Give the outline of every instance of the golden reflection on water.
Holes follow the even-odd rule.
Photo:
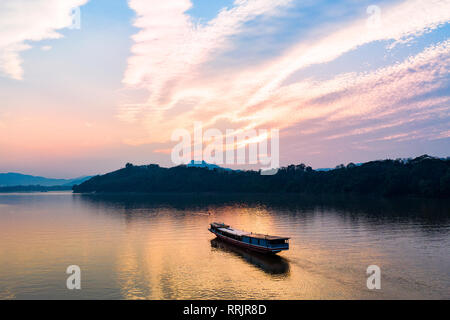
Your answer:
[[[224,221],[238,228],[264,233],[280,228],[267,210],[259,208],[245,208],[225,207],[217,209],[213,215],[197,218],[195,226],[190,223],[190,216],[178,217],[165,217],[164,225],[156,221],[146,227],[134,229],[120,248],[118,260],[118,272],[124,297],[132,299],[142,298],[149,299],[162,299],[185,298],[194,299],[207,297],[224,299],[245,298],[260,299],[262,293],[264,298],[291,299],[322,299],[325,294],[331,298],[359,297],[365,284],[365,270],[361,268],[355,270],[350,266],[342,266],[350,255],[352,260],[363,261],[369,256],[381,256],[375,249],[367,248],[363,251],[342,252],[348,256],[335,257],[333,252],[324,247],[301,246],[301,253],[297,243],[292,242],[291,252],[279,254],[282,267],[287,271],[283,273],[270,272],[270,263],[275,263],[250,252],[224,244],[219,245],[223,250],[216,250],[215,245],[208,247],[204,240],[214,241],[215,236],[197,228],[199,223],[203,227],[216,220]],[[351,290],[355,274],[360,271],[360,290]],[[383,265],[382,260],[378,259],[377,264]],[[337,277],[336,270],[343,271]],[[331,262],[332,256],[339,259]],[[295,272],[290,273],[291,264]],[[300,259],[294,258],[293,251]],[[316,268],[319,263],[322,268]],[[234,255],[229,252],[239,253]]]
[[[238,201],[183,200],[173,203],[150,200],[89,198],[67,194],[0,196],[0,299],[27,298],[192,299],[332,299],[427,298],[446,297],[446,285],[450,284],[448,272],[449,224],[445,217],[431,225],[429,230],[426,221],[399,217],[354,215],[349,208],[301,205],[293,207]],[[291,249],[276,256],[266,256],[244,250],[216,239],[207,229],[212,221],[222,221],[236,228],[259,233],[290,236]],[[80,265],[83,278],[81,292],[69,292],[65,287],[66,267],[73,264]],[[374,263],[383,269],[382,292],[373,292],[366,289],[366,267]]]
[[[260,281],[261,276],[265,276],[248,263],[249,259],[238,259],[228,253],[230,249],[222,251],[215,250],[211,245],[211,240],[215,237],[206,230],[210,222],[218,218],[237,226],[249,226],[254,219],[249,219],[248,215],[256,214],[256,223],[253,231],[261,231],[270,230],[273,223],[271,217],[265,212],[259,208],[239,210],[233,207],[225,207],[217,210],[212,214],[192,212],[186,215],[173,217],[166,211],[162,218],[153,219],[151,223],[136,224],[132,221],[126,221],[127,236],[123,243],[119,245],[116,268],[123,296],[129,299],[145,298],[150,299],[191,298],[203,298],[205,293],[217,298],[234,298],[236,288],[230,284],[234,281],[243,281],[249,288]],[[287,270],[289,269],[287,259],[281,258]],[[259,215],[266,216],[265,221],[257,217]],[[191,222],[192,216],[196,216],[195,224]],[[256,256],[260,261],[265,258]],[[249,299],[253,293],[249,292]],[[258,275],[251,274],[256,271]],[[248,257],[252,253],[246,253]]]

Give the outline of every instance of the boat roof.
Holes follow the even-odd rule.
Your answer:
[[[218,228],[218,230],[231,234],[238,236],[245,236],[253,238],[271,240],[287,240],[290,238],[288,237],[283,237],[267,235],[254,233],[231,228],[232,227],[227,227],[229,228]]]
[[[250,234],[249,232],[241,231],[243,230],[238,230],[230,228],[219,228],[220,231],[235,235],[240,236],[250,236]]]
[[[290,238],[288,237],[284,237],[268,235],[252,233],[251,232],[249,236],[255,238],[270,240],[289,240]]]
[[[214,222],[210,224],[217,228],[229,228],[230,226],[220,222]]]

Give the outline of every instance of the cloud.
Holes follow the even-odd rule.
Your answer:
[[[234,8],[224,10],[206,26],[196,26],[185,12],[192,4],[188,1],[180,1],[177,6],[162,5],[156,8],[147,7],[144,1],[130,1],[130,6],[139,14],[136,24],[141,30],[134,38],[135,43],[124,80],[127,85],[149,89],[149,100],[120,108],[122,119],[139,123],[148,130],[146,135],[127,143],[140,144],[169,141],[171,132],[177,128],[191,128],[194,121],[203,121],[205,126],[217,126],[224,122],[231,128],[247,129],[260,127],[285,129],[301,127],[304,132],[313,131],[322,136],[348,136],[365,126],[376,131],[378,121],[396,114],[407,107],[409,111],[430,108],[430,113],[435,112],[433,99],[419,99],[448,85],[449,53],[449,41],[429,47],[421,53],[394,65],[363,73],[344,73],[327,80],[306,79],[289,84],[285,81],[294,73],[313,65],[328,63],[366,44],[387,41],[397,42],[416,38],[441,26],[450,20],[450,0],[405,1],[382,9],[382,25],[378,28],[366,28],[366,18],[341,24],[328,34],[320,38],[301,38],[288,50],[257,65],[241,66],[215,72],[206,69],[207,64],[231,45],[230,35],[246,35],[245,22],[254,19],[256,15],[272,15],[274,9],[285,8],[292,4],[288,1],[238,1]],[[166,21],[174,21],[175,28],[169,28]],[[332,132],[329,127],[342,129],[344,132]],[[361,121],[366,118],[371,118],[371,123]],[[346,126],[341,123],[354,124]]]
[[[213,52],[226,47],[228,38],[242,31],[245,23],[250,20],[262,15],[277,15],[278,9],[288,6],[293,0],[237,0],[232,8],[221,10],[217,17],[205,25],[196,24],[186,12],[192,5],[191,0],[186,0],[159,2],[151,2],[144,0],[129,0],[129,6],[136,12],[137,16],[134,26],[141,28],[140,32],[133,36],[134,44],[131,50],[134,55],[128,59],[128,66],[123,81],[126,85],[144,87],[151,91],[151,97],[146,104],[151,105],[153,109],[161,108],[165,98],[169,100],[172,93],[170,89],[176,82],[185,80],[191,72],[195,72],[194,68],[207,61]],[[135,111],[135,105],[131,108]]]
[[[369,73],[353,73],[343,74],[326,81],[315,81],[307,80],[289,85],[282,88],[267,101],[258,105],[259,108],[242,110],[244,118],[248,113],[254,115],[264,124],[265,115],[270,110],[272,124],[284,128],[295,126],[299,129],[298,133],[319,135],[326,139],[335,139],[353,135],[359,135],[390,127],[397,127],[405,123],[416,121],[440,111],[446,112],[450,109],[448,97],[436,97],[433,93],[448,86],[448,76],[450,68],[450,40],[430,47],[415,56],[411,56],[401,63],[378,69]],[[264,116],[257,116],[260,111]],[[273,108],[273,104],[281,107]]]
[[[21,60],[20,53],[31,48],[30,42],[40,41],[46,39],[57,39],[63,37],[57,30],[69,27],[73,24],[73,15],[72,10],[86,3],[89,0],[2,0],[0,3],[0,73],[6,76],[20,81],[23,77],[22,58]]]
[[[263,78],[265,83],[249,100],[247,105],[253,105],[265,99],[275,90],[291,75],[296,71],[315,64],[323,64],[334,60],[342,55],[368,43],[385,40],[391,40],[398,41],[420,35],[450,21],[450,0],[419,0],[411,1],[409,0],[382,10],[382,22],[379,28],[367,28],[367,18],[362,19],[341,28],[320,40],[310,43],[301,43],[293,47],[289,52],[273,62],[259,76]]]

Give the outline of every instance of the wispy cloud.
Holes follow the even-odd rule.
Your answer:
[[[186,12],[192,5],[191,1],[185,0],[166,2],[150,2],[143,0],[130,0],[129,5],[138,14],[134,25],[142,30],[132,38],[135,42],[131,50],[134,55],[128,60],[128,65],[123,82],[128,85],[147,88],[151,94],[150,99],[144,104],[154,109],[166,109],[169,101],[175,101],[177,93],[171,89],[176,83],[185,81],[190,78],[190,74],[196,72],[195,68],[212,58],[212,53],[225,48],[230,36],[240,33],[243,29],[246,22],[262,15],[274,15],[278,13],[278,9],[288,6],[293,0],[237,0],[232,8],[222,10],[217,17],[205,25],[196,24]],[[136,105],[130,108],[134,112]]]
[[[22,60],[20,56],[20,52],[32,48],[32,42],[47,39],[56,39],[63,36],[56,31],[73,25],[73,17],[72,10],[86,3],[89,0],[2,0],[0,3],[0,73],[8,77],[19,80],[23,78],[24,71],[22,67]]]
[[[413,1],[409,0],[388,8],[384,8],[380,27],[367,28],[367,17],[340,28],[322,39],[308,43],[300,43],[292,48],[288,53],[270,63],[269,67],[257,75],[264,80],[264,85],[248,100],[248,105],[253,105],[267,98],[273,91],[280,87],[285,79],[296,71],[311,65],[330,62],[348,52],[368,43],[385,40],[392,40],[396,41],[420,35],[450,21],[450,0],[417,0]]]
[[[290,1],[237,1],[235,8],[224,10],[206,26],[196,26],[185,12],[192,4],[188,1],[181,1],[176,5],[162,5],[151,9],[144,1],[134,0],[129,4],[138,14],[136,25],[142,30],[134,38],[133,55],[130,59],[124,82],[129,85],[148,89],[150,98],[138,106],[132,105],[129,109],[122,107],[120,116],[131,121],[138,121],[147,129],[148,135],[132,140],[133,144],[169,141],[171,131],[180,127],[189,128],[194,121],[204,121],[205,125],[218,126],[222,123],[239,128],[252,128],[266,126],[286,128],[304,125],[304,130],[312,130],[311,125],[318,119],[332,123],[343,122],[365,117],[376,117],[405,107],[408,100],[408,108],[413,109],[420,106],[414,99],[448,84],[449,50],[448,41],[431,47],[401,63],[365,73],[348,73],[335,76],[325,81],[309,79],[287,84],[286,80],[294,73],[312,65],[328,63],[353,50],[370,43],[416,38],[441,26],[450,20],[450,0],[404,1],[383,9],[382,24],[379,28],[366,28],[366,16],[357,21],[341,23],[335,31],[318,39],[301,39],[288,50],[257,65],[242,66],[216,73],[205,70],[205,66],[227,47],[230,35],[246,35],[245,21],[255,19],[255,15],[272,15],[275,9],[285,8],[290,5]],[[169,27],[165,21],[173,22],[173,28]]]

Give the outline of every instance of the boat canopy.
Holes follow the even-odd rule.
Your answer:
[[[243,231],[230,228],[221,228],[217,229],[219,230],[226,233],[231,234],[238,236],[250,236],[252,235],[248,232]]]
[[[291,238],[287,237],[283,237],[267,235],[249,232],[231,228],[231,227],[223,223],[219,223],[215,222],[211,224],[211,225],[219,230],[224,233],[226,233],[237,236],[245,236],[251,238],[260,239],[264,239],[269,241],[282,240],[288,240]]]
[[[223,223],[214,222],[210,224],[212,225],[211,226],[215,228],[229,228],[230,226]]]
[[[254,238],[270,240],[288,240],[291,238],[287,237],[283,237],[267,235],[260,234],[250,233],[250,237]]]

